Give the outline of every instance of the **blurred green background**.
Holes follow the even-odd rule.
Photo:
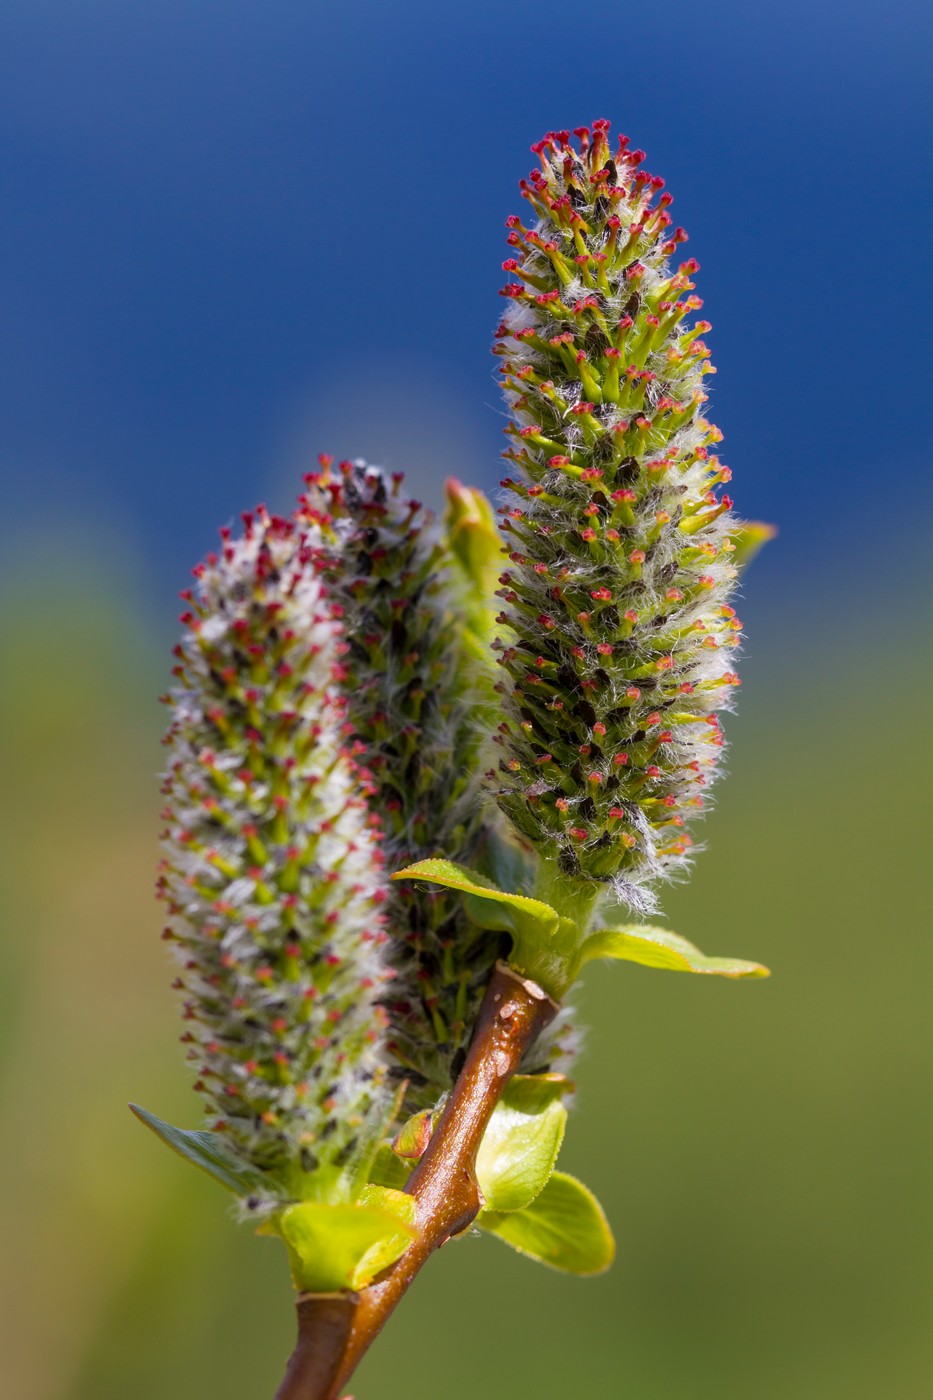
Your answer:
[[[770,579],[764,558],[747,575],[752,634],[730,765],[692,882],[665,898],[670,923],[708,950],[761,958],[775,970],[769,983],[733,984],[620,965],[591,968],[580,1001],[590,1029],[562,1165],[586,1179],[602,1197],[620,1243],[614,1271],[595,1281],[570,1280],[529,1263],[486,1236],[453,1244],[430,1264],[352,1387],[359,1399],[620,1395],[635,1400],[918,1400],[930,1392],[931,1197],[929,884],[924,885],[927,736],[919,714],[931,672],[914,656],[915,634],[892,630],[878,598],[822,620],[788,590],[777,606],[759,595]],[[0,578],[0,715],[2,943],[0,1238],[4,1242],[0,1334],[4,1394],[22,1400],[190,1400],[271,1397],[291,1341],[290,1283],[279,1246],[231,1223],[224,1193],[169,1155],[131,1119],[124,1102],[135,1098],[171,1120],[194,1124],[196,1108],[176,1041],[179,1026],[151,888],[156,859],[159,692],[168,674],[167,648],[112,540],[71,534],[69,547],[48,538],[7,562]]]

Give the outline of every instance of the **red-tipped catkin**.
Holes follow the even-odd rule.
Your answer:
[[[321,471],[310,476],[296,516],[307,533],[333,602],[341,609],[347,644],[344,686],[350,732],[372,779],[371,805],[381,819],[387,865],[391,871],[440,853],[470,862],[484,838],[477,753],[485,738],[474,719],[477,701],[461,644],[450,570],[432,515],[403,492],[402,476],[359,461],[334,464],[323,457]],[[392,939],[391,958],[398,975],[386,1004],[391,1022],[389,1043],[398,1077],[407,1080],[407,1108],[432,1106],[452,1085],[465,1051],[480,1001],[500,949],[499,939],[470,925],[459,899],[449,891],[392,883],[387,908]]]
[[[550,134],[534,147],[541,165],[522,186],[531,217],[510,220],[509,286],[495,349],[512,414],[509,482],[502,524],[510,554],[501,582],[503,638],[498,645],[507,722],[499,738],[503,752],[495,783],[499,804],[522,834],[569,875],[612,887],[635,908],[651,907],[650,882],[684,865],[691,844],[685,825],[699,813],[718,766],[723,740],[716,713],[729,705],[740,625],[728,600],[734,584],[731,502],[719,489],[731,475],[715,453],[722,434],[704,417],[704,377],[712,371],[704,338],[709,323],[686,321],[702,305],[693,294],[697,261],[678,259],[685,232],[673,227],[659,180],[640,171],[642,152],[629,152],[627,138],[610,148],[607,122],[597,122],[576,147],[565,133]]]
[[[388,1095],[383,1007],[389,975],[384,958],[382,859],[362,780],[343,740],[344,708],[339,692],[343,643],[301,530],[260,510],[246,519],[246,532],[197,569],[198,585],[188,598],[170,705],[164,848],[159,889],[168,907],[166,934],[182,963],[177,985],[183,993],[187,1043],[213,1130],[224,1132],[231,1150],[268,1177],[268,1200],[252,1203],[270,1209],[294,1198],[326,1195],[382,1126]]]

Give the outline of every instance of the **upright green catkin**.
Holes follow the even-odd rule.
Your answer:
[[[388,980],[383,905],[386,895],[377,823],[367,809],[363,780],[345,746],[340,634],[301,530],[262,511],[245,517],[245,535],[234,542],[225,531],[222,551],[195,570],[198,590],[186,593],[185,634],[177,648],[176,687],[166,699],[171,706],[160,892],[169,909],[165,934],[180,957],[188,1056],[197,1068],[210,1123],[245,1164],[264,1172],[268,1187],[250,1207],[269,1210],[296,1199],[341,1199],[353,1164],[381,1131],[388,1100],[383,1007]]]
[[[371,804],[382,820],[384,854],[390,872],[435,854],[472,861],[484,843],[479,754],[486,737],[477,721],[477,696],[468,659],[461,645],[450,566],[432,515],[402,492],[402,476],[359,461],[334,464],[323,457],[321,471],[310,475],[296,517],[308,534],[334,604],[340,609],[348,645],[344,660],[347,715],[357,752],[372,777]],[[470,925],[458,899],[446,891],[393,883],[387,907],[397,979],[386,1002],[391,1024],[388,1048],[396,1063],[396,1076],[408,1080],[406,1106],[412,1110],[433,1105],[455,1080],[501,940]]]
[[[672,225],[662,180],[639,170],[643,156],[622,136],[612,154],[605,120],[588,129],[551,133],[533,147],[542,167],[520,184],[533,218],[509,218],[507,312],[496,336],[503,386],[513,417],[503,525],[511,550],[502,583],[500,621],[511,633],[498,643],[506,719],[498,736],[503,756],[492,781],[501,810],[559,871],[594,894],[607,887],[636,910],[653,908],[652,881],[677,871],[688,859],[687,821],[698,814],[716,771],[723,741],[718,718],[738,681],[732,663],[741,625],[728,601],[734,582],[731,500],[716,491],[731,475],[713,451],[722,434],[703,417],[703,377],[713,371],[703,338],[710,324],[684,322],[702,303],[693,295],[696,260],[670,265],[686,234]]]

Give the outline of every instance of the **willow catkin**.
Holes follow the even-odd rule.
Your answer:
[[[643,152],[630,150],[626,136],[611,151],[606,121],[576,131],[551,133],[533,148],[542,164],[521,186],[532,217],[508,219],[507,309],[497,337],[504,390],[513,415],[504,524],[510,552],[502,583],[500,620],[510,631],[498,645],[506,718],[498,738],[503,755],[493,782],[499,804],[518,830],[565,874],[594,889],[610,887],[636,910],[652,908],[651,883],[684,865],[691,842],[685,826],[702,808],[705,791],[716,776],[722,743],[718,716],[738,681],[732,663],[740,625],[728,600],[734,585],[731,500],[717,491],[731,476],[714,451],[722,435],[704,416],[704,377],[712,370],[703,336],[711,327],[685,320],[702,305],[693,291],[696,260],[672,264],[686,233],[672,226],[663,181],[640,170]]]
[[[164,790],[167,799],[160,890],[169,910],[165,934],[179,954],[189,1057],[197,1068],[210,1124],[244,1162],[266,1173],[269,1209],[295,1198],[340,1196],[343,1176],[382,1126],[388,1095],[383,1006],[388,979],[382,909],[386,895],[377,821],[369,814],[363,778],[345,747],[340,635],[305,538],[295,524],[260,513],[246,519],[245,533],[197,569],[177,656]]]

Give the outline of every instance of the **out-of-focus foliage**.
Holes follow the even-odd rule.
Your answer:
[[[619,1236],[617,1265],[607,1276],[587,1282],[540,1270],[480,1235],[450,1246],[434,1261],[359,1374],[357,1400],[587,1395],[643,1400],[915,1400],[928,1386],[929,1257],[923,1243],[930,1219],[929,1038],[929,891],[922,888],[923,728],[903,715],[904,752],[879,732],[878,699],[861,650],[870,618],[863,611],[858,634],[828,616],[809,663],[778,615],[756,618],[727,779],[690,886],[665,895],[665,921],[702,947],[761,957],[774,971],[770,982],[740,991],[715,977],[668,977],[622,962],[583,982],[584,1013],[592,1028],[579,1070],[575,1131],[560,1166],[593,1186]],[[95,574],[73,562],[55,582],[7,570],[0,582],[0,1131],[1,1349],[4,1393],[22,1400],[196,1400],[208,1394],[246,1400],[272,1393],[291,1342],[290,1287],[279,1245],[232,1226],[214,1185],[166,1155],[132,1119],[125,1102],[136,1097],[186,1127],[198,1125],[182,1057],[169,1049],[179,1027],[152,889],[158,828],[159,694],[170,663],[119,574]],[[923,694],[921,664],[889,635],[902,695]],[[534,1338],[516,1368],[514,1337]],[[482,1341],[458,1347],[464,1326]],[[540,1317],[561,1318],[543,1339]]]

